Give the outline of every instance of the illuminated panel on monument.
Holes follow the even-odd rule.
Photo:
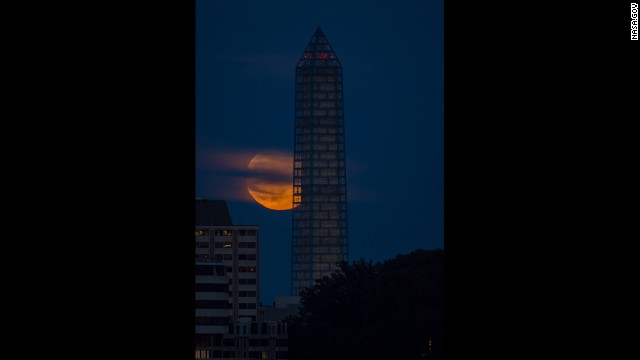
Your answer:
[[[306,59],[318,58],[319,59],[327,59],[327,58],[331,59],[335,59],[335,55],[332,53],[326,53],[322,52],[324,53],[304,53],[303,58]]]

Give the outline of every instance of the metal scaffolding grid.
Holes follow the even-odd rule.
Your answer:
[[[294,153],[292,241],[292,258],[291,287],[292,295],[298,295],[301,290],[314,285],[314,280],[329,274],[338,269],[337,262],[348,259],[345,142],[343,108],[342,67],[319,26],[307,46],[296,67],[295,123],[294,132]]]

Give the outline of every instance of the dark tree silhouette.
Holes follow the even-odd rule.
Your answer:
[[[417,250],[405,255],[399,255],[382,263],[367,262],[363,259],[350,263],[340,262],[340,270],[316,282],[314,286],[301,292],[301,305],[299,315],[289,319],[289,358],[293,360],[388,359],[443,359],[444,334],[444,250],[432,250]]]

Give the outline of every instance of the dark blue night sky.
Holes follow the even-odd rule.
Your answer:
[[[320,25],[342,65],[344,74],[344,109],[347,167],[350,260],[363,259],[381,261],[418,249],[444,248],[443,204],[444,164],[443,128],[444,124],[443,74],[444,52],[443,0],[325,1],[320,2],[284,1],[226,1],[196,0],[196,198],[227,200],[234,225],[260,225],[260,281],[261,301],[268,305],[278,296],[289,295],[290,273],[291,212],[266,209],[251,199],[245,185],[246,168],[252,156],[263,151],[293,152],[294,89],[295,66],[316,28]]]

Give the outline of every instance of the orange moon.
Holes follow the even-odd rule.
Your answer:
[[[293,208],[293,188],[292,184],[293,176],[293,157],[289,154],[278,152],[270,152],[268,153],[260,153],[254,156],[249,163],[248,167],[250,174],[246,181],[248,191],[255,201],[267,208],[273,210],[289,210]]]

